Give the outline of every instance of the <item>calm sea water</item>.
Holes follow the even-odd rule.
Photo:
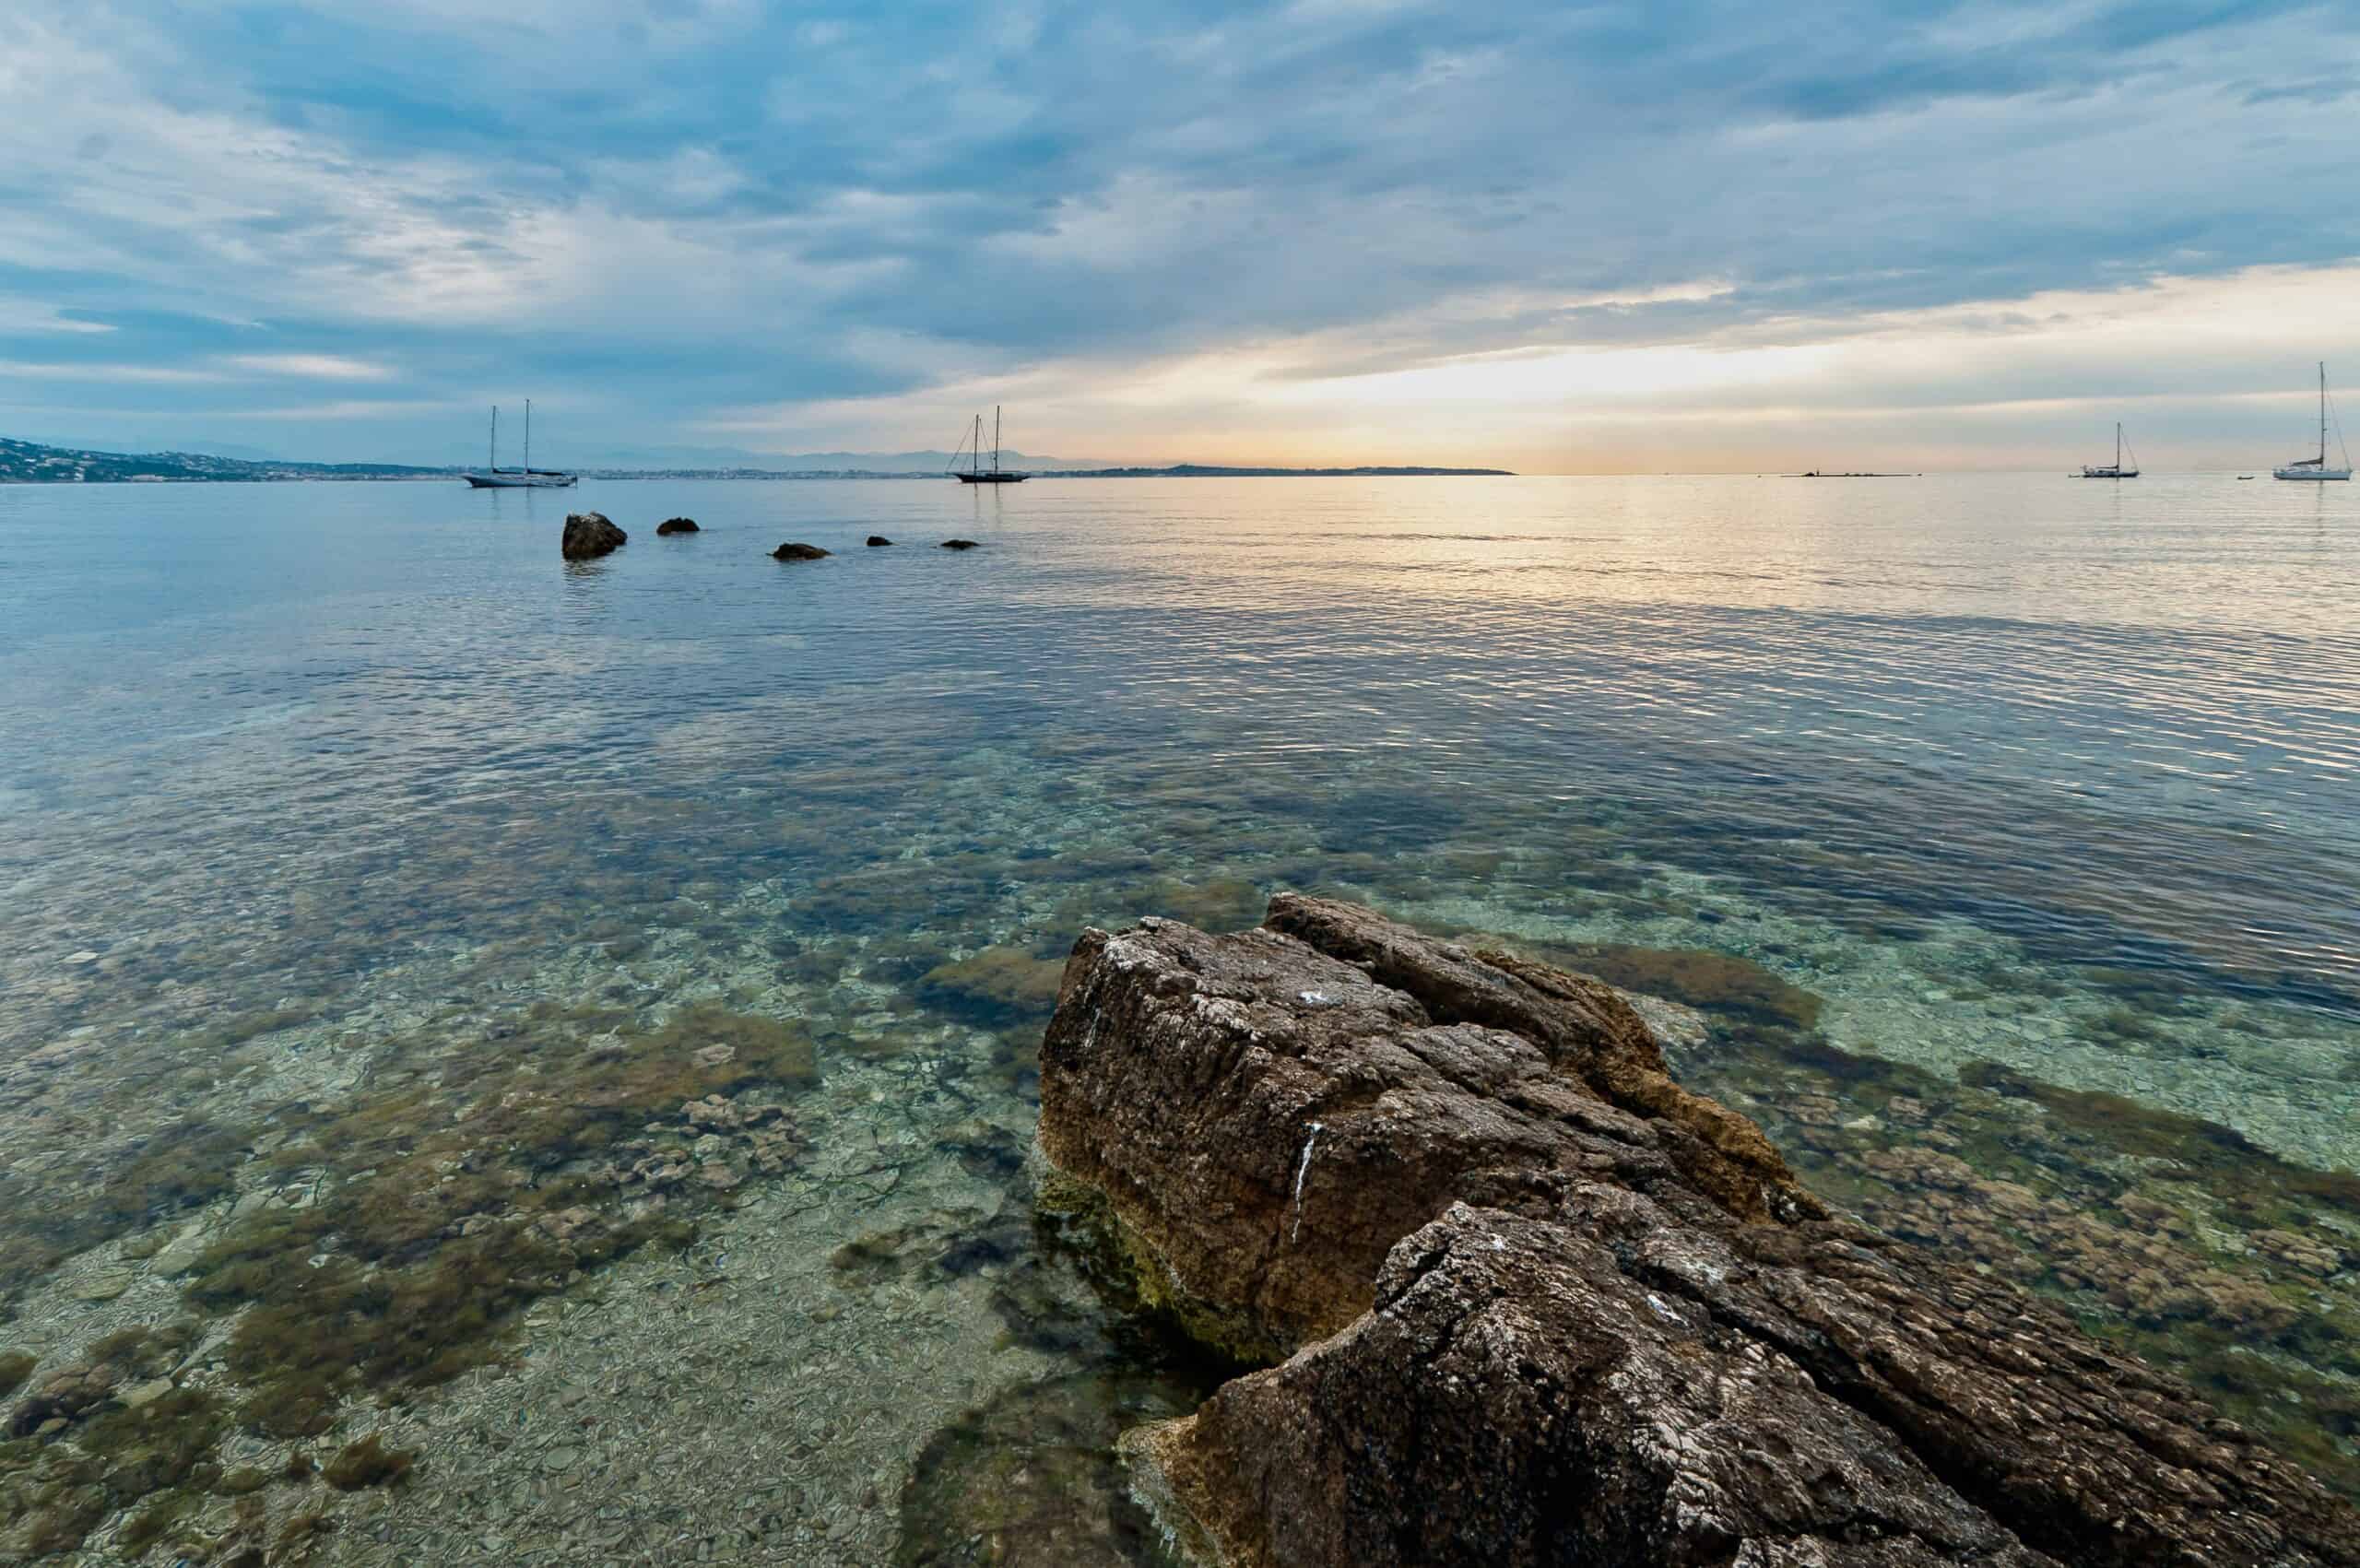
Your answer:
[[[338,1104],[519,1007],[621,1007],[650,1025],[693,999],[808,1028],[827,1088],[796,1105],[807,1152],[790,1173],[751,1172],[694,1249],[601,1272],[535,1306],[522,1357],[385,1414],[360,1399],[336,1438],[390,1421],[428,1446],[419,1478],[346,1552],[460,1550],[511,1529],[663,1561],[663,1529],[756,1557],[928,1560],[935,1478],[1064,1419],[993,1405],[1009,1390],[1146,1365],[1133,1350],[1010,1340],[1004,1258],[976,1278],[928,1263],[1020,1176],[972,1156],[974,1125],[1021,1138],[1044,971],[1080,926],[1162,910],[1239,922],[1280,885],[1351,893],[1422,922],[1557,946],[1717,951],[1811,995],[1768,1043],[1735,1033],[1695,1060],[1707,1086],[1765,1097],[1764,1054],[1888,1064],[1946,1084],[1980,1068],[2235,1129],[2254,1156],[2327,1172],[2360,1160],[2360,493],[2183,475],[2112,486],[2031,475],[1821,482],[1764,478],[1064,481],[980,492],[943,482],[587,483],[575,492],[472,492],[446,484],[0,488],[0,1220],[49,1237],[52,1267],[9,1282],[0,1338],[56,1363],[85,1336],[182,1310],[143,1244],[226,1226],[291,1104]],[[807,1456],[859,1451],[751,1531],[608,1426],[515,1451],[466,1434],[585,1386],[614,1406],[635,1362],[697,1377],[696,1314],[615,1305],[667,1267],[729,1279],[725,1322],[792,1322],[793,1400],[738,1384],[654,1421],[760,1446],[797,1405],[828,1418]],[[2350,1400],[2349,1215],[2239,1210],[2235,1176],[2201,1176],[2208,1267],[2245,1257],[2310,1336],[2288,1373]],[[64,1222],[194,1118],[238,1145],[219,1179]],[[558,559],[563,513],[591,507],[631,530],[621,553],[580,566]],[[915,1260],[888,1278],[798,1262],[882,1233]],[[2328,1246],[2327,1273],[2271,1274],[2287,1224]],[[854,1147],[901,1151],[890,1192],[854,1181]],[[884,1374],[917,1322],[938,1356]],[[773,1246],[767,1283],[712,1259]],[[768,560],[789,538],[837,552],[816,564]],[[1729,998],[1691,983],[1686,999],[1728,1023]],[[987,949],[1005,971],[944,973]],[[657,539],[676,513],[703,532]]]

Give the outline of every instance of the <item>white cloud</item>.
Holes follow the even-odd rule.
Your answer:
[[[0,360],[0,374],[26,381],[174,384],[199,384],[223,382],[228,378],[218,372],[179,367],[93,361],[31,362],[18,360]]]
[[[65,315],[58,305],[37,301],[0,297],[0,335],[53,333],[91,335],[108,334],[116,330],[111,324]]]
[[[228,356],[222,363],[241,370],[266,375],[339,381],[383,381],[392,379],[394,372],[390,368],[368,360],[326,354],[283,353]]]

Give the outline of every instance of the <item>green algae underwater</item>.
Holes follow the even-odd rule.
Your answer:
[[[1283,518],[1261,491],[1068,489],[960,519],[914,488],[749,488],[665,499],[701,522],[700,552],[558,570],[523,500],[510,538],[417,493],[264,494],[178,536],[179,576],[100,607],[69,576],[29,653],[4,653],[13,842],[0,866],[22,933],[0,973],[0,1554],[93,1562],[676,1562],[1154,1563],[1160,1552],[1113,1458],[1120,1429],[1186,1409],[1223,1374],[1033,1191],[1026,1166],[1041,1034],[1075,933],[1154,914],[1242,929],[1280,888],[1329,894],[1593,973],[1653,998],[1681,1078],[1758,1118],[1819,1192],[1873,1223],[2018,1280],[2198,1387],[2347,1494],[2360,1495],[2360,1010],[2319,930],[2352,901],[2354,846],[2301,791],[2272,805],[2281,827],[2220,830],[2076,730],[2101,790],[2032,791],[2004,771],[2068,717],[2119,716],[2127,671],[2185,629],[2154,596],[2000,641],[1976,630],[2026,560],[1971,560],[1977,596],[1948,599],[1960,539],[1923,519],[1852,518],[1903,584],[1868,607],[1814,579],[1811,550],[1754,535],[1740,603],[1725,558],[1628,491],[1619,535],[1542,486],[1511,490],[1471,529],[1446,483],[1419,493],[1294,489]],[[713,566],[733,543],[936,528],[986,548],[815,562],[794,582]],[[162,513],[6,497],[0,525],[59,528],[132,561]],[[1927,713],[1805,745],[1793,725],[1941,677],[1975,724]],[[402,571],[329,520],[417,507]],[[2260,584],[2229,599],[2258,649],[2287,636]],[[2050,684],[2020,702],[2001,665],[2031,659]],[[1904,728],[1942,768],[1880,762]],[[2255,548],[2295,572],[2304,540],[2263,533]],[[2118,523],[2066,519],[2084,547]]]

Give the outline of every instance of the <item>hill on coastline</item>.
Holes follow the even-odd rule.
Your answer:
[[[0,483],[52,483],[331,480],[444,478],[454,477],[458,470],[376,464],[312,464],[271,459],[259,461],[191,453],[123,454],[53,447],[0,437]]]

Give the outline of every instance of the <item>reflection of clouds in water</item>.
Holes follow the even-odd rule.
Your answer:
[[[2312,762],[2350,751],[2360,673],[2307,607],[2279,603],[2220,564],[2234,550],[2266,584],[2294,570],[2268,526],[2194,506],[2141,544],[2106,518],[2009,525],[2011,506],[2066,503],[1998,478],[1958,492],[1867,492],[1717,485],[1046,485],[1008,502],[989,552],[857,555],[792,578],[730,560],[613,557],[589,594],[572,595],[540,542],[472,532],[463,561],[406,567],[404,590],[148,627],[119,669],[36,631],[34,664],[112,694],[43,731],[0,872],[21,939],[0,949],[0,1068],[82,1028],[86,1089],[144,1083],[224,1020],[319,1010],[218,1059],[222,1095],[288,1090],[308,1067],[403,1067],[404,1042],[539,1003],[658,1008],[704,996],[806,1021],[843,1090],[914,1026],[914,977],[986,945],[1054,955],[1080,925],[1205,909],[1241,921],[1274,885],[1347,892],[1440,925],[1530,939],[1720,949],[1826,998],[1819,1027],[1837,1048],[1953,1073],[1978,1061],[2206,1116],[2320,1165],[2360,1160],[2360,1030],[2283,979],[2326,984],[2360,853]],[[976,1075],[1001,1042],[962,1028],[928,1040],[945,1070]],[[902,496],[923,508],[932,491],[887,486],[767,489],[781,506]],[[1774,1081],[1793,1065],[1764,1045],[1747,1067]],[[2313,595],[2348,614],[2356,594],[2322,581]],[[59,1154],[53,1129],[18,1139],[37,1159]],[[2169,542],[2186,529],[2208,544],[2176,566]],[[839,542],[803,522],[767,533]]]
[[[1988,477],[1862,487],[1777,480],[1048,483],[1001,501],[985,552],[860,551],[877,513],[895,537],[970,531],[974,508],[925,484],[688,487],[667,508],[707,514],[759,504],[757,532],[844,547],[828,571],[784,576],[755,559],[617,554],[590,594],[572,592],[541,535],[455,521],[430,487],[308,487],[239,496],[253,548],[196,558],[172,610],[108,630],[123,605],[69,585],[0,694],[0,727],[39,737],[16,787],[36,800],[0,870],[60,857],[117,925],[165,887],[266,903],[258,851],[332,884],[340,865],[556,838],[552,800],[646,789],[649,764],[712,824],[794,808],[796,787],[907,798],[977,747],[999,747],[1068,788],[1021,830],[1037,839],[1064,813],[1102,812],[1150,842],[1170,802],[1278,811],[1351,818],[1321,831],[1408,857],[1429,854],[1446,815],[1487,843],[1570,845],[1562,876],[1603,854],[1719,870],[1809,920],[1868,929],[1959,915],[2028,941],[2221,984],[2218,966],[2323,978],[2360,973],[2330,914],[2353,908],[2360,834],[2332,802],[2359,754],[2360,663],[2345,636],[2354,595],[2317,577],[2316,548],[2236,489],[2172,479],[2106,507],[2047,481]],[[98,584],[136,535],[99,535],[72,560]],[[323,508],[410,514],[400,528],[316,525]],[[82,525],[65,498],[34,497],[61,531]]]

